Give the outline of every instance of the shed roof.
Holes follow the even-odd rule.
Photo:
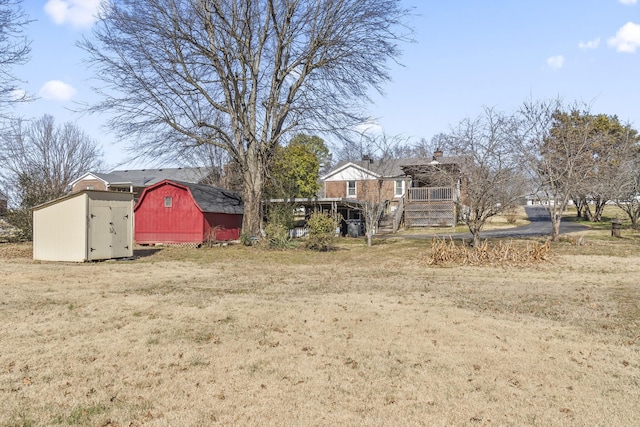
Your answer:
[[[32,210],[36,211],[44,208],[64,201],[70,199],[86,194],[93,195],[107,199],[121,200],[130,196],[130,200],[133,200],[133,193],[125,192],[120,192],[97,190],[85,190],[73,193],[67,193],[67,194],[40,204],[33,207]]]
[[[176,185],[188,189],[197,204],[202,212],[214,213],[237,214],[244,214],[243,202],[241,197],[238,193],[220,188],[211,186],[187,182],[172,180],[163,180],[145,189],[136,207],[140,206],[148,192],[163,185]]]

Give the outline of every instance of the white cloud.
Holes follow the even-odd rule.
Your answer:
[[[68,84],[58,80],[52,80],[45,83],[39,92],[41,96],[45,99],[53,100],[66,101],[70,100],[77,92],[75,88]]]
[[[563,67],[565,59],[563,55],[558,55],[547,58],[546,62],[549,67],[555,69],[559,69]]]
[[[375,119],[370,118],[364,122],[356,126],[355,130],[360,133],[364,134],[375,135],[379,135],[383,133],[383,129],[382,125],[378,123]]]
[[[51,18],[53,22],[59,25],[69,24],[75,28],[89,28],[96,20],[96,16],[100,8],[101,0],[48,0],[44,7],[45,12]]]
[[[640,25],[632,22],[628,22],[617,31],[616,35],[608,40],[609,46],[614,47],[619,52],[634,53],[640,46]]]
[[[11,98],[13,101],[17,101],[25,99],[27,95],[26,91],[22,89],[13,89],[10,94]]]
[[[619,2],[620,3],[626,5],[633,5],[637,3],[637,0],[618,0]]]
[[[595,38],[595,39],[585,42],[579,42],[579,48],[583,50],[587,50],[594,49],[598,48],[600,43],[600,38]]]

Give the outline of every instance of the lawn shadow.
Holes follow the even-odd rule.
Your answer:
[[[148,257],[152,256],[157,253],[163,250],[163,248],[152,248],[144,247],[146,248],[134,249],[133,252],[133,258],[136,259]]]

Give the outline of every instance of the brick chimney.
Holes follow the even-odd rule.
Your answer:
[[[364,154],[362,158],[363,163],[364,162],[373,163],[374,160],[373,159],[370,155],[366,154]]]

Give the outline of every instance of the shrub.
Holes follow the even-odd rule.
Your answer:
[[[254,241],[254,238],[250,235],[252,234],[243,231],[242,233],[241,231],[240,240],[241,244],[245,246],[252,246]]]
[[[270,224],[278,224],[288,229],[293,228],[294,224],[294,206],[291,204],[272,204],[268,206],[267,222]]]
[[[287,249],[293,246],[289,232],[290,228],[292,228],[294,223],[293,216],[293,207],[285,204],[286,205],[274,205],[270,206],[268,213],[267,225],[265,226],[264,231],[267,243],[270,248],[281,249]]]
[[[508,224],[515,224],[517,221],[518,217],[518,213],[517,208],[514,207],[507,209],[504,214],[506,220]]]
[[[12,209],[7,212],[5,218],[7,223],[13,227],[13,231],[11,234],[11,241],[32,241],[33,218],[32,209],[23,208],[18,209]]]
[[[287,249],[293,246],[289,233],[289,229],[282,224],[276,223],[268,223],[265,228],[266,239],[270,248],[279,249]]]
[[[323,213],[319,212],[314,212],[309,219],[307,223],[308,231],[308,242],[307,247],[310,249],[320,251],[327,251],[333,248],[336,237],[336,229],[338,226],[338,221]]]

